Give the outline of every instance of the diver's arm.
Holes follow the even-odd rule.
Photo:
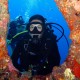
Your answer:
[[[55,55],[53,55],[55,59],[54,58],[55,62],[55,65],[58,66],[60,65],[60,61],[61,59],[60,54],[58,48],[57,43],[55,42],[53,47],[51,48],[53,48],[52,51],[53,52],[55,52],[53,54]]]
[[[60,64],[60,58],[61,60],[60,54],[58,48],[57,43],[54,37],[54,41],[52,38],[49,42],[48,40],[48,44],[47,47],[48,45],[48,50],[47,50],[49,57],[49,62],[51,66],[59,66]]]
[[[56,35],[53,34],[54,37],[52,37],[52,42],[51,40],[52,44],[52,50],[55,62],[55,65],[58,66],[60,65],[60,61],[61,59],[58,47],[56,39],[57,38]]]
[[[18,59],[20,56],[21,48],[20,44],[17,44],[16,48],[15,48],[11,57],[12,61],[12,62],[14,66],[15,67],[19,70],[21,70],[21,67],[19,63],[18,65]]]

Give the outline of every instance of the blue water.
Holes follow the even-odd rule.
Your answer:
[[[44,16],[47,20],[47,22],[54,22],[60,24],[62,27],[63,25],[65,36],[66,36],[69,43],[69,47],[70,46],[71,40],[69,39],[70,31],[70,30],[66,21],[64,17],[58,8],[58,7],[55,2],[54,0],[9,0],[8,5],[9,9],[10,19],[11,21],[15,19],[17,16],[22,15],[23,19],[24,17],[25,22],[28,22],[29,18],[33,15],[36,14],[40,14]],[[68,55],[69,51],[69,49],[65,38],[63,37],[57,42],[59,50],[61,57],[61,63],[60,61],[61,65],[65,60]],[[54,32],[57,36],[58,39],[61,35],[61,34],[57,29],[53,28],[54,30]],[[60,29],[58,25],[58,27],[61,31],[61,27]]]

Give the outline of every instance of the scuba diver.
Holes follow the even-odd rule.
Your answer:
[[[7,39],[7,45],[10,49],[11,50],[13,51],[15,47],[15,43],[11,43],[11,40],[16,34],[26,30],[26,26],[23,24],[25,23],[22,17],[23,16],[19,16],[13,21],[12,21],[8,24],[8,28]],[[11,53],[10,52],[10,54],[11,54]]]
[[[29,24],[28,22],[26,29],[27,27],[28,32],[27,32],[22,36],[16,45],[16,46],[11,57],[12,61],[13,64],[15,68],[16,68],[21,72],[28,71],[31,66],[32,75],[46,75],[52,72],[53,67],[55,66],[59,66],[60,64],[60,59],[61,59],[58,48],[56,40],[56,37],[57,39],[56,35],[54,35],[52,30],[49,29],[45,23],[45,18],[43,16],[36,14],[38,15],[33,15],[29,20]]]
[[[12,39],[13,36],[20,32],[25,30],[24,21],[22,17],[23,16],[19,16],[18,18],[17,16],[17,19],[13,21],[10,22],[8,26],[9,28],[8,32],[7,39],[10,39],[8,40]]]

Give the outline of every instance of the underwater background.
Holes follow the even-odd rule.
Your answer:
[[[65,60],[68,55],[69,51],[69,49],[71,41],[69,38],[70,32],[70,30],[66,21],[64,18],[64,17],[58,8],[58,7],[55,2],[54,0],[16,0],[12,1],[14,0],[9,0],[8,3],[8,7],[9,11],[8,9],[10,16],[10,21],[12,21],[16,19],[16,17],[20,16],[21,15],[25,21],[26,22],[28,22],[29,18],[33,15],[36,14],[40,14],[46,18],[47,20],[47,22],[52,22],[57,23],[63,27],[64,31],[64,33],[69,43],[69,48],[67,42],[64,36],[57,42],[59,51],[61,56],[61,60],[60,64],[62,64]],[[60,31],[53,27],[54,33],[57,37],[57,40],[62,34]],[[62,30],[60,27],[55,25],[58,29]],[[8,49],[8,53],[10,50],[11,49]]]

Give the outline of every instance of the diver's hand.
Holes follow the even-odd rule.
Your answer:
[[[29,78],[33,76],[32,75],[31,71],[25,71],[20,73],[22,73],[22,76],[28,76]]]
[[[31,55],[37,55],[35,53],[31,52],[28,53]]]
[[[8,46],[11,42],[11,40],[7,39],[7,44]]]

